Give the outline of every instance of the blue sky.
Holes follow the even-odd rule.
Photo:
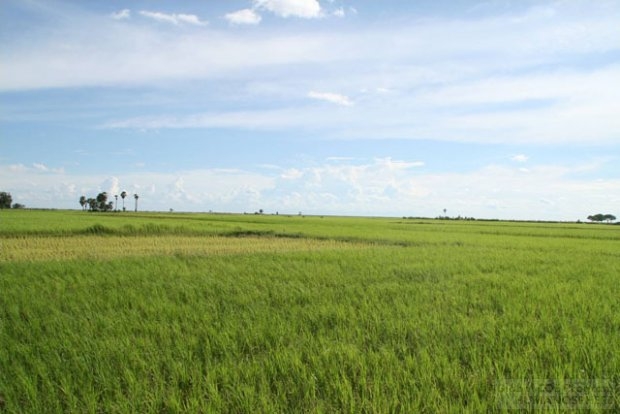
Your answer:
[[[402,216],[462,215],[483,218],[577,220],[598,212],[620,215],[620,2],[603,0],[507,1],[236,0],[232,1],[67,1],[5,0],[0,5],[0,191],[11,191],[14,201],[40,208],[77,208],[80,195],[94,196],[101,191],[138,193],[144,210],[249,212]]]

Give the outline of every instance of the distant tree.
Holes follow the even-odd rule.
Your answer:
[[[98,206],[97,206],[99,211],[107,211],[108,207],[108,200],[107,202],[108,197],[107,192],[102,192],[97,195],[96,200]]]
[[[14,209],[21,209],[25,208],[25,205],[24,205],[20,203],[14,203],[12,207]]]
[[[587,219],[591,221],[597,222],[601,222],[606,221],[609,223],[616,220],[615,216],[611,214],[605,214],[599,213],[597,214],[588,216]]]
[[[91,197],[92,198],[88,198],[87,201],[88,207],[90,211],[98,211],[98,204],[96,199]]]
[[[115,204],[114,209],[115,211],[119,210],[117,208],[118,195],[116,195],[118,194],[114,195],[115,200]]]
[[[126,191],[122,191],[120,195],[121,195],[122,201],[122,208],[124,212],[125,210],[125,208],[124,201],[127,196],[128,195]]]
[[[135,212],[139,211],[138,210],[138,202],[139,196],[138,194],[134,194],[135,204]]]
[[[6,192],[0,192],[0,209],[10,209],[12,204],[12,197],[10,193]]]
[[[87,198],[83,195],[82,195],[79,200],[79,202],[82,208],[82,210],[85,210],[88,203]]]

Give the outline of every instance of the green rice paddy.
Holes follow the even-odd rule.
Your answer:
[[[551,412],[617,412],[620,406],[620,226],[575,224],[249,215],[126,213],[15,210],[0,212],[0,413],[187,413],[334,413],[410,413]]]

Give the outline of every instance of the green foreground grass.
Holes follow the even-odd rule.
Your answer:
[[[0,211],[0,413],[66,412],[119,413],[132,412],[373,412],[508,412],[514,410],[534,412],[612,412],[620,410],[620,229],[616,226],[489,222],[455,222],[393,219],[177,214],[96,214],[77,212]]]

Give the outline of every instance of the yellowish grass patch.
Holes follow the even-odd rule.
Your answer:
[[[7,238],[3,239],[0,251],[0,262],[40,261],[82,259],[105,260],[123,257],[140,256],[205,255],[229,255],[253,253],[282,253],[298,251],[308,251],[342,249],[362,249],[364,244],[353,244],[339,241],[298,238],[261,237],[183,236],[172,235],[156,236],[85,236]]]

